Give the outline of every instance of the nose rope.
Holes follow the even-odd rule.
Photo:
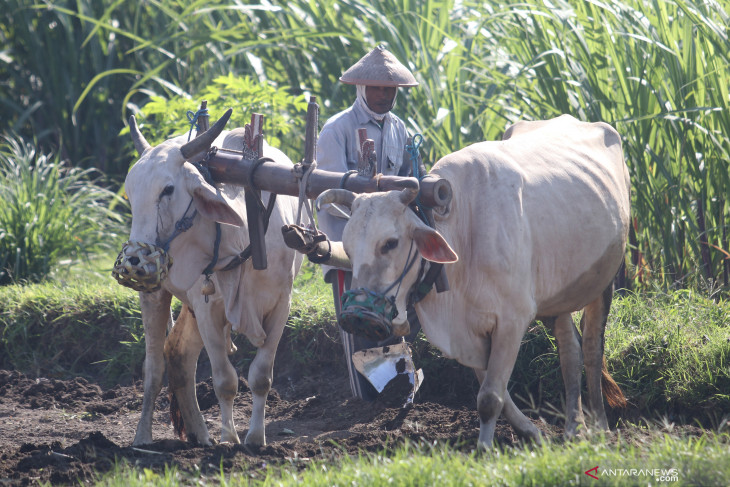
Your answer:
[[[413,253],[414,241],[412,239],[406,263],[402,272],[400,276],[384,291],[383,290],[383,295],[387,294],[391,289],[397,285],[398,287],[396,290],[394,297],[397,296],[398,293],[403,280],[414,264],[418,255],[417,252]],[[412,252],[414,257],[411,257]]]
[[[197,210],[196,208],[190,216],[186,216],[193,204],[193,200],[192,197],[183,215],[175,224],[175,228],[172,234],[166,241],[162,242],[158,234],[155,242],[158,247],[162,248],[165,252],[169,251],[169,247],[172,241],[178,236],[192,227],[194,219],[197,214]]]

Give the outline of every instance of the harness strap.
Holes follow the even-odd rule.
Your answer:
[[[203,273],[208,279],[212,275],[214,266],[216,265],[219,257],[219,249],[221,237],[221,227],[220,223],[216,222],[215,229],[216,227],[216,237],[214,243],[214,254],[211,261],[208,265],[203,271]]]
[[[259,196],[255,200],[261,211],[268,211],[270,216],[270,210],[267,209],[268,207],[264,205],[260,197],[260,190],[254,185],[254,175],[256,170],[265,162],[275,162],[271,157],[260,157],[254,161],[248,175],[246,183],[244,184],[245,188],[249,189]],[[272,199],[275,203],[276,197],[276,193],[270,193],[269,200],[269,206],[273,206]],[[265,214],[265,229],[268,225],[268,216]]]
[[[155,244],[166,252],[169,251],[169,247],[172,241],[178,236],[192,227],[194,219],[197,214],[197,209],[195,209],[190,216],[186,216],[193,203],[192,197],[183,215],[175,224],[175,228],[173,232],[165,242],[161,242],[158,238]]]
[[[408,300],[408,306],[412,306],[419,302],[431,291],[436,280],[439,276],[443,267],[443,264],[431,262],[428,270],[422,280],[417,283],[412,290]]]
[[[225,266],[220,271],[228,271],[233,269],[247,261],[251,256],[252,249],[250,243],[242,252],[237,255]],[[266,232],[268,228],[271,214],[275,204],[275,194],[270,194],[269,200],[264,215],[264,232]]]
[[[220,223],[216,222],[216,237],[214,243],[214,254],[211,261],[202,273],[208,278],[213,274],[213,270],[219,259],[219,250],[221,238],[221,228]],[[215,184],[210,173],[207,163],[215,154],[218,150],[215,146],[210,149],[204,160],[192,164],[200,171],[207,183],[214,186]],[[264,210],[264,233],[268,228],[269,222],[276,200],[276,194],[270,192],[268,203],[265,207],[259,196],[255,200],[262,210]],[[251,257],[251,243],[242,252],[237,255],[224,267],[220,270],[225,271],[232,270],[243,263]],[[248,176],[247,186],[255,190],[253,181],[255,171],[265,162],[276,162],[268,157],[260,157],[254,162]],[[190,225],[184,231],[188,229],[192,224],[192,219],[198,211],[196,210],[190,220]]]
[[[388,288],[383,291],[383,295],[387,294],[391,289],[397,285],[398,287],[395,294],[397,296],[402,282],[404,278],[410,270],[414,264],[418,256],[418,252],[413,252],[413,241],[411,241],[411,245],[409,249],[408,260],[401,274]],[[410,255],[413,254],[413,257]]]
[[[342,189],[346,188],[345,187],[346,182],[351,175],[356,174],[359,172],[356,170],[350,170],[343,174],[343,175],[340,181],[340,183],[339,187]]]

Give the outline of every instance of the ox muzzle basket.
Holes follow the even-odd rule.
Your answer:
[[[119,283],[136,291],[149,292],[157,291],[162,288],[162,283],[166,278],[173,263],[171,256],[163,249],[155,245],[142,242],[128,241],[124,245],[115,262],[112,275]]]
[[[341,328],[349,333],[365,337],[374,341],[380,341],[384,340],[392,335],[392,321],[398,314],[394,298],[362,288],[345,291],[341,297],[341,311],[339,319]]]

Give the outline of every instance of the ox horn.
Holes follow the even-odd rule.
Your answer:
[[[414,201],[417,196],[419,192],[419,187],[412,188],[414,187],[405,187],[400,193],[400,200],[404,205],[408,206]]]
[[[151,147],[142,134],[137,125],[134,115],[131,115],[129,119],[130,134],[132,138],[134,146],[138,154],[141,156],[143,152]]]
[[[336,204],[341,204],[350,208],[356,196],[356,194],[348,190],[342,189],[328,189],[319,195],[319,196],[316,200],[315,206],[318,212],[322,205],[335,203]]]
[[[208,150],[216,139],[224,129],[232,113],[232,109],[228,109],[220,119],[211,127],[206,131],[187,143],[180,147],[180,151],[185,159],[187,160],[200,153]]]

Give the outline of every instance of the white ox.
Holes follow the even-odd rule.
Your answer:
[[[186,144],[186,136],[172,138],[153,148],[146,142],[132,116],[130,120],[131,134],[141,158],[130,170],[125,183],[133,214],[130,239],[120,255],[119,272],[130,272],[142,280],[154,278],[169,256],[174,261],[157,292],[139,292],[145,333],[146,352],[142,413],[133,444],[138,445],[152,443],[151,425],[155,399],[160,391],[167,358],[169,383],[179,403],[188,439],[210,445],[209,433],[199,409],[195,393],[195,374],[198,355],[204,345],[210,358],[215,392],[220,404],[222,428],[221,441],[240,443],[231,414],[238,383],[236,371],[226,356],[235,349],[231,341],[231,330],[244,334],[258,350],[250,366],[248,381],[253,395],[252,413],[245,443],[255,445],[265,445],[264,414],[265,402],[272,383],[275,352],[289,313],[293,280],[302,258],[286,247],[278,232],[266,232],[267,270],[254,270],[250,260],[228,271],[220,271],[249,244],[243,189],[237,186],[221,185],[219,190],[211,186],[191,163],[212,145],[239,150],[243,147],[243,128],[221,133],[230,115],[230,110],[212,128]],[[284,224],[294,222],[297,208],[295,198],[279,195],[270,219],[270,227],[278,229]],[[201,292],[205,279],[201,274],[213,259],[216,221],[222,223],[219,256],[212,279],[216,291],[207,298]],[[173,295],[185,305],[166,342],[166,330],[171,319],[170,304]],[[290,166],[291,160],[280,151],[265,144],[263,155]],[[194,216],[192,227],[172,238],[176,224],[185,216]],[[161,250],[169,240],[168,253]]]
[[[334,189],[321,196],[321,202],[350,203],[352,215],[343,233],[343,245],[353,265],[352,289],[364,288],[380,294],[399,279],[416,249],[425,260],[444,263],[451,290],[442,293],[430,292],[415,308],[427,339],[446,356],[474,369],[481,384],[477,400],[480,423],[479,443],[490,447],[500,411],[522,435],[538,441],[541,433],[516,407],[506,390],[526,328],[536,317],[546,323],[556,334],[566,391],[566,436],[573,436],[583,419],[580,398],[582,360],[585,364],[591,412],[600,429],[608,429],[601,387],[603,377],[609,404],[620,404],[624,397],[604,368],[604,331],[612,295],[612,282],[623,258],[629,224],[630,184],[618,133],[606,123],[584,123],[566,115],[547,121],[517,123],[508,129],[503,140],[477,143],[440,159],[430,172],[451,182],[455,193],[449,207],[435,210],[435,229],[428,228],[408,207],[415,195],[413,190],[357,195]],[[394,330],[405,325],[407,292],[417,279],[417,264],[406,273],[395,297],[399,317],[393,321]],[[582,353],[580,339],[570,313],[582,309]]]

